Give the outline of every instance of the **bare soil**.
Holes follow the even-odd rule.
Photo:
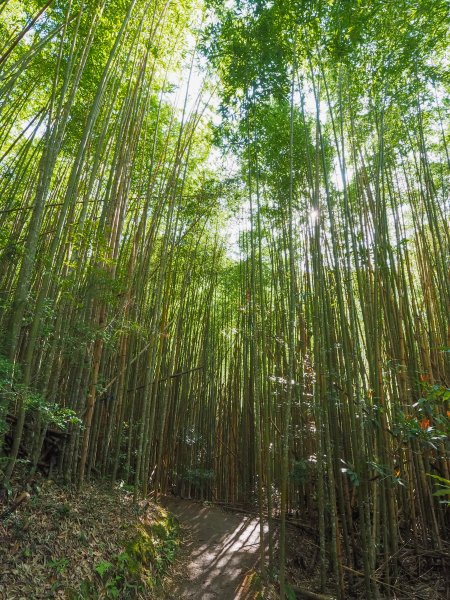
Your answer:
[[[173,584],[168,597],[176,599],[207,600],[250,600],[258,597],[258,592],[254,583],[259,554],[259,544],[260,536],[258,520],[254,517],[224,511],[217,507],[175,498],[164,497],[162,501],[163,505],[178,518],[186,534],[184,546],[188,559],[183,562],[184,570]]]

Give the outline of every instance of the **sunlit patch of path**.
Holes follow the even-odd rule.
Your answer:
[[[225,512],[216,507],[174,498],[164,498],[163,503],[179,520],[181,524],[189,529],[188,550],[190,556],[185,579],[177,584],[173,598],[197,600],[251,600],[253,596],[246,582],[250,571],[257,567],[259,555],[259,524],[257,519],[243,515]]]

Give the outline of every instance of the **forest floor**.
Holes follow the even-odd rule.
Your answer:
[[[160,502],[180,521],[183,537],[180,551],[171,572],[171,578],[164,600],[271,600],[279,597],[276,584],[263,585],[257,571],[259,554],[259,523],[257,518],[243,511],[224,509],[207,502],[203,503],[172,497],[163,497]],[[291,598],[334,598],[332,576],[329,581],[331,588],[322,595],[319,590],[320,570],[318,530],[315,526],[292,518],[287,522],[287,545],[286,572]],[[446,580],[445,569],[429,560],[415,556],[411,547],[406,543],[399,553],[399,573],[396,581],[391,584],[389,593],[379,595],[381,599],[402,600],[450,600],[450,590]],[[345,573],[348,598],[363,600],[365,596],[363,571],[347,569]],[[265,533],[266,548],[268,540],[266,528]]]
[[[43,479],[30,482],[15,482],[15,496],[0,500],[0,600],[99,600],[103,599],[180,600],[271,600],[277,597],[275,586],[264,587],[258,573],[259,545],[259,524],[256,516],[204,503],[163,496],[161,507],[147,500],[134,505],[132,495],[119,487],[113,490],[98,484],[86,484],[80,494],[72,488]],[[424,555],[419,559],[415,557],[411,548],[405,545],[399,558],[399,577],[391,586],[389,597],[398,600],[437,600],[450,598],[444,570]],[[313,597],[312,592],[318,592],[319,572],[319,552],[316,527],[291,519],[288,525],[287,550],[287,576],[293,590],[306,590],[309,594],[298,594],[297,597]],[[364,580],[357,571],[352,571],[356,576],[353,582],[347,581],[348,598],[364,598]],[[170,515],[174,515],[181,525],[180,529]],[[329,589],[327,598],[334,597]]]
[[[110,487],[86,483],[79,494],[74,488],[43,479],[35,481],[14,481],[15,494],[11,499],[0,498],[0,600],[86,600],[134,598],[144,600],[161,600],[164,576],[174,558],[178,544],[179,529],[164,509],[148,501],[133,504],[133,495],[117,486],[113,491]],[[18,506],[16,502],[25,498]]]

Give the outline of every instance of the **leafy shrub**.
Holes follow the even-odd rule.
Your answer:
[[[412,405],[407,413],[403,411],[398,411],[397,417],[392,428],[392,434],[407,441],[415,439],[432,448],[437,450],[437,444],[447,438],[450,433],[450,412],[447,410],[450,399],[450,389],[438,384],[431,385],[426,383],[422,383],[422,396]]]
[[[81,421],[73,410],[60,406],[59,404],[46,401],[42,395],[22,383],[22,374],[19,366],[0,355],[0,399],[2,403],[2,409],[0,412],[0,433],[5,431],[7,427],[5,418],[8,406],[19,400],[23,401],[27,409],[38,412],[44,424],[52,425],[60,429],[64,430],[71,424],[76,424],[80,425]]]
[[[442,497],[446,496],[447,497],[439,501],[443,504],[450,505],[450,480],[447,479],[434,474],[426,474],[435,480],[435,490],[432,496],[438,497]]]

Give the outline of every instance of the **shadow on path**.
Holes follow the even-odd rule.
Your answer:
[[[256,518],[225,512],[216,507],[165,496],[160,502],[179,519],[181,525],[189,529],[189,538],[187,542],[187,550],[190,555],[185,580],[177,584],[173,594],[173,599],[210,600],[249,600],[253,597],[246,584],[246,578],[257,566],[259,555],[259,523]]]

